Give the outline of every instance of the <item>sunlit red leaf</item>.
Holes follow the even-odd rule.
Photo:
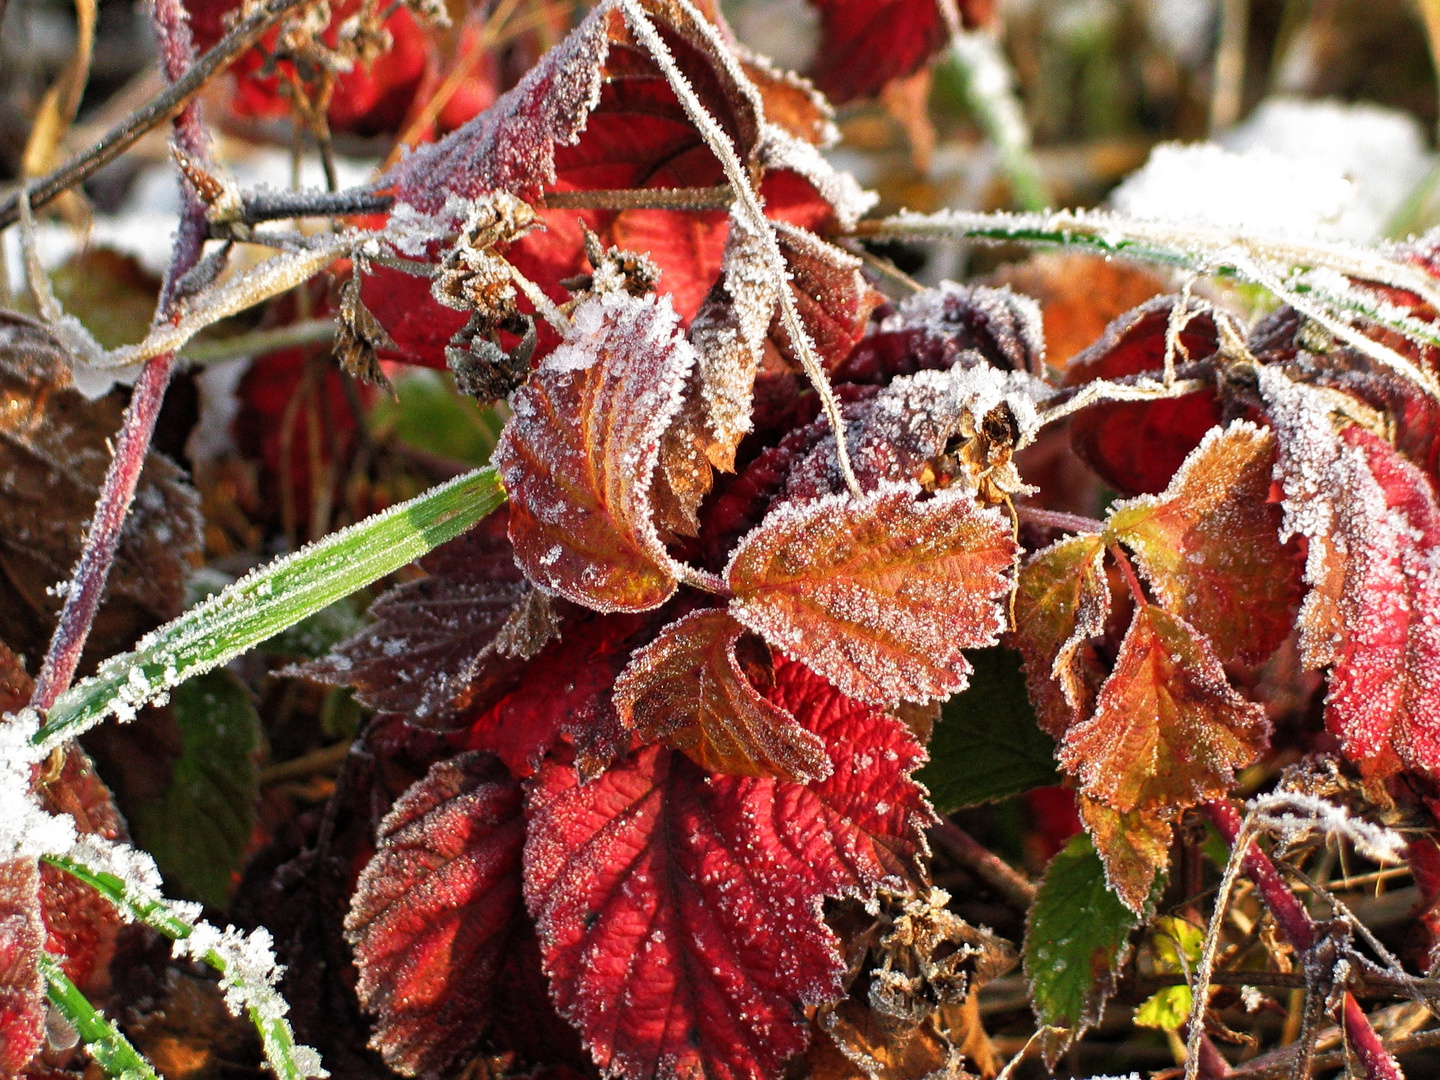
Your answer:
[[[615,684],[615,704],[623,721],[647,742],[661,741],[679,750],[710,772],[749,776],[772,776],[801,783],[828,775],[830,764],[819,738],[797,725],[793,715],[765,700],[755,686],[774,682],[769,649],[723,609],[709,609],[691,613],[662,631],[655,641],[637,653]]]
[[[1235,769],[1250,764],[1268,746],[1269,724],[1262,707],[1241,697],[1230,685],[1209,643],[1182,619],[1152,604],[1139,607],[1122,643],[1112,672],[1101,689],[1092,715],[1072,725],[1063,736],[1056,756],[1064,767],[1078,777],[1081,792],[1122,812],[1185,807],[1229,791]]]
[[[970,499],[943,493],[918,502],[911,490],[887,484],[860,499],[832,495],[801,506],[781,505],[741,542],[726,572],[735,596],[730,608],[740,621],[856,698],[885,704],[947,697],[965,686],[970,668],[961,649],[994,644],[1007,619],[1004,604],[1017,551],[1008,522],[998,510],[982,510]]]
[[[680,393],[696,358],[667,299],[637,299],[620,292],[591,299],[574,310],[574,333],[513,396],[514,415],[493,454],[511,501],[510,533],[516,560],[534,584],[600,611],[639,611],[659,606],[676,590],[678,569],[659,540],[649,493],[663,434],[680,407]]]
[[[381,596],[369,609],[374,624],[301,670],[307,677],[354,688],[357,700],[370,708],[403,713],[411,723],[432,728],[454,727],[462,713],[486,708],[511,687],[525,661],[545,643],[508,633],[529,610],[534,594],[516,567],[505,535],[506,515],[502,512],[423,558],[420,563],[429,576],[403,584]]]
[[[1344,443],[1360,452],[1374,480],[1349,494],[1342,534],[1351,554],[1345,580],[1344,633],[1331,675],[1326,724],[1339,736],[1346,755],[1382,777],[1408,767],[1432,776],[1440,773],[1440,631],[1435,613],[1440,607],[1440,513],[1431,479],[1378,437],[1355,424],[1341,432]]]
[[[46,939],[46,931],[40,914],[38,865],[33,858],[15,858],[0,862],[0,1072],[7,1076],[18,1074],[43,1044],[47,1011],[44,981],[38,964]]]
[[[526,921],[521,899],[521,855],[525,835],[520,786],[492,755],[470,752],[438,764],[400,799],[380,826],[377,852],[360,877],[345,924],[361,976],[357,989],[362,1004],[377,1016],[373,1042],[391,1066],[409,1075],[437,1073],[475,1053],[489,1023],[497,980],[517,931]]]
[[[1212,429],[1173,478],[1163,495],[1115,504],[1107,532],[1133,549],[1149,582],[1167,609],[1185,619],[1210,640],[1222,662],[1259,663],[1290,634],[1301,594],[1301,565],[1295,544],[1281,545],[1279,537],[1283,514],[1279,504],[1268,501],[1276,450],[1274,433],[1239,420],[1224,429]]]
[[[1035,554],[1020,572],[1014,601],[1015,628],[1010,637],[1022,654],[1028,688],[1041,727],[1058,739],[1076,719],[1088,714],[1105,673],[1085,651],[1087,641],[1103,635],[1112,600],[1104,566],[1105,544],[1098,533],[1068,537]]]
[[[635,1080],[663,1076],[778,1077],[785,1060],[805,1047],[807,1023],[801,1007],[839,998],[842,966],[833,935],[821,919],[821,897],[869,893],[882,881],[904,881],[921,842],[916,829],[929,818],[919,789],[907,777],[923,755],[902,724],[840,694],[801,666],[779,660],[771,699],[827,744],[834,772],[825,780],[803,785],[766,778],[710,777],[681,753],[653,745],[583,786],[564,763],[547,764],[531,797],[525,864],[527,903],[535,916],[556,1003],[581,1032],[600,1066]]]
[[[961,22],[971,27],[988,22],[993,5],[987,0],[968,0],[957,5],[951,0],[811,0],[821,13],[822,33],[815,63],[810,73],[819,88],[838,104],[877,93],[890,81],[913,73],[926,64],[944,46]]]
[[[1077,801],[1081,817],[1105,868],[1106,879],[1111,889],[1133,913],[1143,915],[1149,902],[1157,875],[1168,868],[1173,828],[1169,821],[1154,811],[1141,808],[1122,813],[1103,803],[1080,794]]]
[[[1204,390],[1177,398],[1148,402],[1105,403],[1084,410],[1070,421],[1073,448],[1102,478],[1126,494],[1161,492],[1189,453],[1221,418],[1214,392]],[[1064,373],[1068,385],[1078,385],[1098,379],[1113,379],[1149,371],[1159,373],[1164,367],[1168,326],[1177,298],[1157,297],[1112,322],[1101,339],[1072,360]],[[1213,316],[1204,310],[1193,313],[1177,337],[1182,351],[1173,358],[1177,364],[1212,356],[1219,342]]]
[[[648,615],[595,616],[587,612],[569,615],[562,624],[558,640],[553,641],[533,659],[527,673],[510,692],[482,714],[468,717],[471,723],[465,737],[467,748],[495,752],[517,776],[530,776],[563,734],[575,745],[579,771],[587,777],[603,768],[631,737],[621,724],[613,702],[614,681],[626,666],[633,651],[650,640],[664,619],[664,611]]]

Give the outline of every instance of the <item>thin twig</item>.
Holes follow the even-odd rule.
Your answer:
[[[1065,532],[1078,533],[1100,533],[1106,528],[1104,522],[1079,515],[1049,510],[1021,504],[1015,507],[1017,517],[1024,523]]]
[[[932,827],[930,834],[940,848],[964,869],[978,877],[989,886],[1013,909],[1023,914],[1028,913],[1037,896],[1037,887],[1007,863],[982,845],[954,823],[947,819]]]
[[[727,183],[710,187],[690,188],[587,189],[548,192],[544,196],[544,209],[597,209],[608,210],[653,209],[688,211],[729,210],[735,199],[734,189]]]
[[[1289,1074],[1296,1051],[1288,1047],[1277,1052],[1259,1057],[1233,1069],[1228,1080],[1267,1080]],[[1440,1028],[1381,1043],[1384,1049],[1392,1054],[1403,1054],[1440,1047]],[[1337,1068],[1346,1065],[1346,1052],[1341,1050],[1316,1054],[1311,1063],[1316,1071]],[[1161,1080],[1175,1074],[1166,1073],[1157,1075],[1156,1080]]]
[[[247,197],[242,200],[241,222],[252,225],[266,221],[305,217],[326,217],[386,213],[394,204],[394,195],[377,193],[361,188],[336,192],[312,190],[262,192]]]
[[[212,341],[191,342],[182,352],[182,359],[196,364],[214,364],[234,359],[261,355],[281,349],[316,344],[327,344],[334,339],[335,325],[332,319],[313,319],[285,326],[248,332]]]
[[[109,132],[98,142],[62,167],[28,185],[31,208],[38,208],[50,203],[65,191],[82,182],[128,149],[155,126],[180,115],[190,101],[207,82],[253,45],[274,22],[308,0],[271,0],[240,23],[164,91]],[[19,201],[17,193],[0,205],[0,230],[18,222]]]

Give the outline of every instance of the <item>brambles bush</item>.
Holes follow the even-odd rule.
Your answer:
[[[0,1065],[26,1075],[216,1075],[242,1060],[282,1075],[903,1079],[1079,1069],[1087,1032],[1107,1069],[1172,1062],[1187,1078],[1346,1069],[1374,1080],[1402,1075],[1396,1054],[1435,1048],[1436,777],[1440,777],[1440,236],[1363,245],[1109,210],[889,212],[830,156],[835,104],[882,95],[922,147],[928,65],[947,53],[1018,203],[1044,191],[985,4],[817,2],[820,48],[805,78],[742,46],[718,8],[685,0],[605,0],[582,13],[508,2],[456,21],[441,5],[158,3],[154,15],[167,91],[76,163],[21,185],[12,206],[33,309],[0,324],[0,585],[8,606],[0,641]],[[120,344],[100,344],[82,288],[56,291],[38,256],[34,219],[117,148],[168,117],[185,204],[167,270],[151,324]],[[216,162],[192,92],[229,63],[228,124],[284,116],[320,148],[328,190],[250,188]],[[183,357],[258,357],[239,378],[230,456],[191,455],[190,478],[150,445],[166,438],[165,388]],[[967,281],[920,285],[889,261],[933,240],[1062,249]],[[403,145],[368,183],[340,186],[334,140],[380,133]],[[1038,884],[993,851],[1022,796]],[[1407,875],[1400,942],[1355,895]],[[59,93],[41,119],[64,129],[75,111]],[[112,379],[133,380],[122,420]],[[267,537],[298,549],[261,561]]]

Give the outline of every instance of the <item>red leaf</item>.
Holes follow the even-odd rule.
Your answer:
[[[572,769],[554,762],[542,769],[530,802],[530,833],[525,853],[526,899],[536,919],[556,1004],[577,1026],[599,1065],[634,1080],[669,1076],[778,1077],[786,1060],[805,1047],[807,1024],[801,1006],[838,999],[843,969],[834,936],[820,917],[823,896],[868,895],[882,881],[903,882],[921,845],[917,830],[929,817],[920,789],[907,777],[924,755],[899,722],[844,697],[802,667],[780,662],[772,699],[828,745],[834,772],[824,781],[803,785],[763,778],[709,777],[681,753],[650,746],[589,784],[579,785]]]
[[[769,649],[722,608],[696,611],[665,628],[653,643],[638,651],[614,685],[615,703],[623,722],[647,742],[660,741],[683,752],[707,771],[744,776],[771,776],[802,783],[829,775],[830,764],[820,740],[797,724],[792,715],[762,698],[753,683],[774,683]]]
[[[576,747],[578,768],[586,776],[598,771],[629,742],[612,702],[614,681],[629,662],[632,651],[652,638],[664,614],[595,616],[583,611],[565,620],[559,639],[539,653],[513,690],[485,713],[474,718],[466,737],[467,748],[494,752],[518,776],[530,776],[561,735],[568,736]]]
[[[1138,608],[1110,675],[1100,690],[1093,715],[1068,727],[1057,751],[1058,761],[1079,779],[1081,792],[1122,812],[1179,809],[1228,792],[1235,769],[1252,763],[1268,745],[1269,723],[1261,706],[1243,699],[1231,688],[1208,642],[1182,619],[1152,604]]]
[[[521,900],[521,855],[525,835],[520,786],[492,755],[467,752],[435,766],[399,799],[381,824],[376,852],[359,879],[345,924],[361,976],[356,990],[363,1005],[378,1017],[372,1042],[391,1066],[408,1075],[441,1073],[474,1055],[491,1019],[497,976],[505,966],[513,939],[526,922]]]
[[[954,0],[811,0],[821,12],[822,37],[810,75],[818,87],[836,103],[877,94],[887,83],[918,71],[949,41],[953,23],[958,22],[953,6],[949,14],[945,10]],[[975,26],[989,21],[991,4],[983,0],[972,0],[958,4],[965,26]]]
[[[1001,512],[981,509],[971,499],[943,492],[922,503],[909,489],[887,484],[860,499],[832,495],[801,506],[780,505],[740,543],[725,574],[735,596],[730,609],[740,621],[856,698],[882,704],[947,697],[966,686],[971,668],[961,649],[993,645],[1007,620],[1001,598],[1009,592],[1017,548]]]
[[[1211,430],[1183,464],[1161,497],[1146,496],[1113,506],[1106,533],[1134,550],[1142,570],[1166,608],[1185,619],[1213,644],[1222,662],[1260,663],[1290,634],[1302,591],[1297,545],[1281,546],[1282,507],[1269,501],[1276,442],[1274,434],[1243,420]]]
[[[502,511],[462,536],[438,548],[419,562],[429,576],[400,585],[381,596],[369,609],[375,624],[334,648],[329,655],[300,669],[307,678],[355,688],[357,700],[370,708],[402,713],[417,726],[441,729],[457,726],[461,714],[485,709],[512,687],[526,660],[544,644],[523,623],[539,598],[528,586],[515,564],[505,532],[508,517]]]
[[[659,606],[676,590],[679,568],[663,547],[654,523],[650,489],[663,435],[681,406],[681,392],[696,355],[680,334],[678,321],[667,299],[637,299],[621,292],[587,300],[574,311],[574,333],[512,397],[514,414],[493,454],[511,499],[510,533],[516,560],[534,584],[599,611],[641,611]]]
[[[1344,633],[1330,678],[1326,725],[1340,737],[1344,753],[1371,773],[1385,776],[1409,767],[1432,777],[1440,775],[1440,630],[1435,613],[1440,610],[1440,515],[1431,480],[1380,438],[1353,424],[1340,434],[1345,444],[1359,451],[1374,480],[1348,495],[1342,534],[1350,552],[1343,602]]]
[[[1071,419],[1071,437],[1074,450],[1107,482],[1127,494],[1156,493],[1164,489],[1176,470],[1209,429],[1222,422],[1214,392],[1208,390],[1172,399],[1149,402],[1106,403],[1088,408]],[[1177,298],[1159,296],[1113,321],[1100,340],[1073,359],[1066,369],[1066,384],[1075,385],[1163,369],[1168,325]],[[1177,364],[1211,356],[1218,346],[1218,332],[1209,312],[1195,312],[1178,336],[1183,352],[1174,357]]]
[[[40,912],[38,867],[34,858],[17,858],[0,862],[0,1074],[17,1075],[42,1045],[47,1011],[44,980],[38,963],[47,937]]]

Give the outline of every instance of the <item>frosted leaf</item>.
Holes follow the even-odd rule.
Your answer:
[[[801,504],[780,504],[738,545],[725,574],[735,596],[730,609],[740,621],[788,655],[805,663],[851,696],[881,704],[947,697],[966,686],[970,667],[961,649],[994,644],[1006,621],[1002,599],[1011,587],[1017,549],[1004,516],[953,492],[942,492],[926,502],[915,501],[915,488],[888,483],[860,499],[835,494]]]
[[[919,829],[932,820],[919,787],[908,776],[924,756],[901,723],[844,697],[799,665],[779,659],[770,702],[786,709],[827,747],[833,769],[827,779],[803,785],[766,778],[709,776],[683,755],[658,745],[644,748],[588,784],[578,784],[573,768],[553,759],[543,767],[529,801],[525,863],[526,901],[536,921],[553,996],[561,1012],[577,1027],[601,1068],[634,1080],[656,1076],[659,1061],[679,1076],[713,1072],[778,1080],[785,1060],[805,1047],[807,1025],[802,1008],[840,998],[843,966],[821,908],[824,896],[870,898],[879,887],[906,889],[924,843]],[[854,745],[871,747],[875,755],[864,769],[855,762]]]
[[[836,222],[841,230],[851,230],[862,217],[879,202],[878,193],[863,189],[849,172],[837,170],[811,141],[797,137],[774,123],[767,123],[762,127],[759,157],[765,168],[789,170],[804,178],[833,210]]]
[[[681,408],[684,387],[697,355],[684,338],[668,298],[635,298],[620,291],[586,299],[573,312],[573,331],[512,398],[513,416],[493,454],[511,499],[510,535],[517,561],[535,585],[600,611],[645,610],[662,604],[675,590],[680,569],[663,548],[653,517],[651,486],[665,432]]]
[[[0,1072],[7,1076],[19,1076],[45,1041],[47,1008],[45,998],[45,980],[39,965],[46,943],[46,927],[41,914],[40,896],[41,886],[39,868],[33,858],[0,858]]]
[[[1209,639],[1223,662],[1260,663],[1290,634],[1301,591],[1299,551],[1282,547],[1278,536],[1282,521],[1282,508],[1268,501],[1276,449],[1275,434],[1244,420],[1211,430],[1188,457],[1163,494],[1120,502],[1113,505],[1105,534],[1128,545],[1161,601]]]
[[[693,612],[664,629],[654,642],[635,652],[628,666],[615,682],[614,699],[621,720],[646,741],[661,741],[683,752],[708,771],[733,775],[770,776],[801,782],[825,777],[831,768],[819,739],[799,726],[789,712],[764,700],[754,684],[774,683],[769,650],[721,608]]]
[[[371,708],[402,713],[416,725],[439,730],[458,724],[466,713],[487,707],[511,687],[523,668],[521,663],[541,647],[555,627],[545,617],[549,601],[538,601],[516,566],[505,538],[502,513],[425,556],[420,563],[429,576],[400,585],[381,596],[370,608],[371,626],[333,648],[328,656],[297,669],[306,677],[355,688],[357,700]]]
[[[1161,811],[1183,808],[1226,793],[1234,782],[1234,770],[1252,763],[1267,747],[1271,727],[1261,706],[1245,700],[1232,688],[1206,639],[1178,617],[1152,604],[1139,607],[1121,645],[1113,670],[1101,688],[1092,715],[1069,726],[1056,753],[1061,765],[1077,777],[1081,792],[1123,813],[1134,810]]]
[[[1170,814],[1144,809],[1121,812],[1080,792],[1075,800],[1081,818],[1104,865],[1107,885],[1135,915],[1143,917],[1149,904],[1156,877],[1168,868],[1173,832]]]
[[[1011,635],[1022,654],[1029,695],[1035,706],[1040,727],[1059,739],[1072,723],[1088,715],[1105,674],[1087,648],[1087,643],[1103,634],[1111,609],[1111,593],[1104,567],[1105,542],[1097,533],[1065,538],[1033,555],[1019,575],[1014,602],[1015,629]]]
[[[555,146],[576,143],[589,115],[601,98],[602,69],[611,47],[614,3],[602,3],[569,35],[490,108],[442,140],[408,155],[379,181],[381,186],[393,188],[398,198],[425,213],[437,213],[452,195],[469,199],[493,191],[506,191],[532,202],[555,177]]]

